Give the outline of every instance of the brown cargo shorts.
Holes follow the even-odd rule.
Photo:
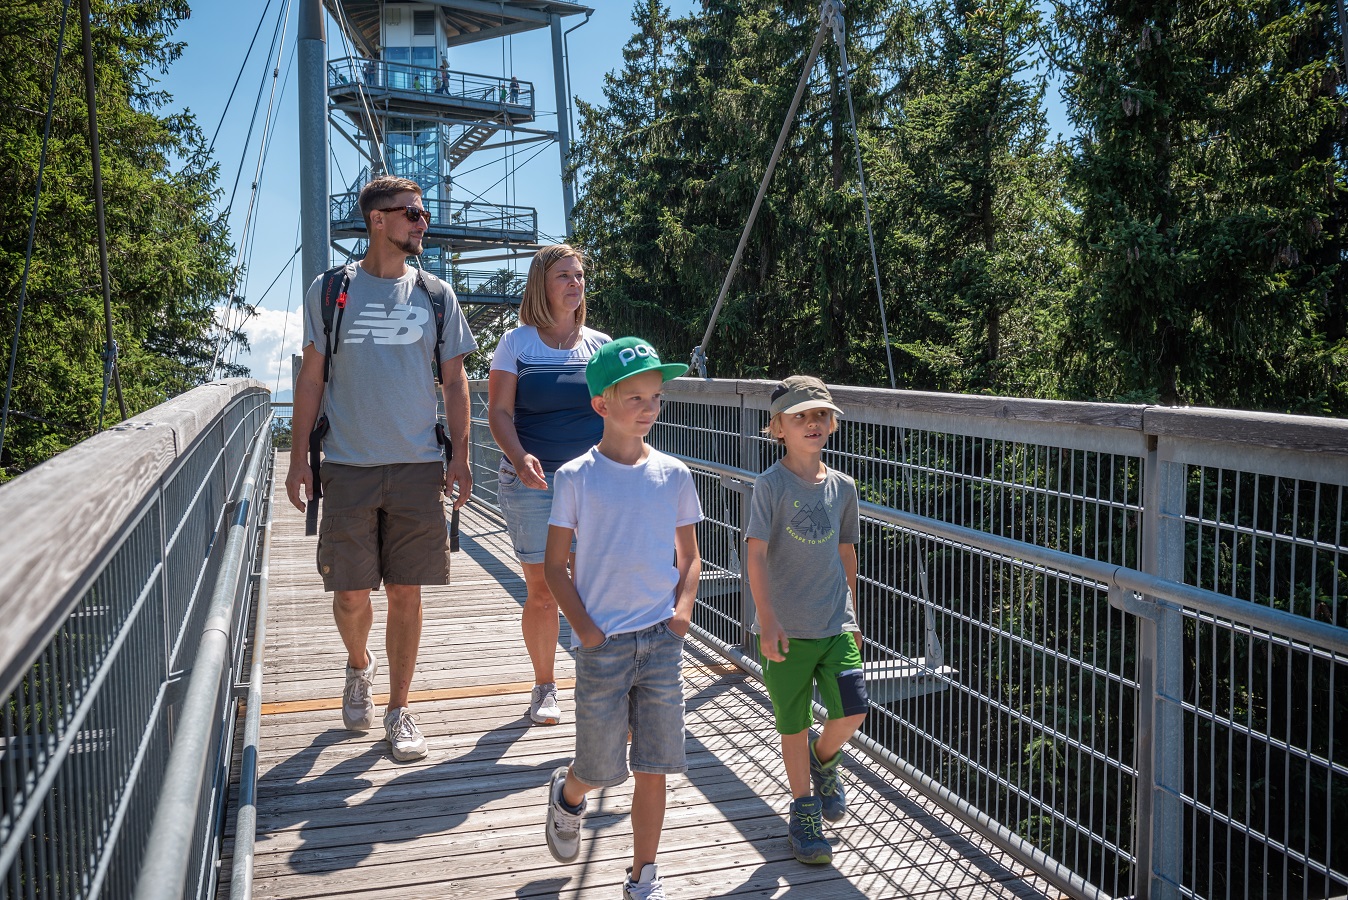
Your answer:
[[[378,589],[382,582],[405,585],[440,585],[449,583],[450,556],[443,488],[443,466],[438,463],[395,464],[369,467],[324,463],[321,468],[323,507],[317,547],[318,568],[326,591]]]

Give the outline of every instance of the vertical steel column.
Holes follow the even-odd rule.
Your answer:
[[[1136,743],[1137,777],[1135,811],[1137,870],[1134,875],[1136,900],[1171,900],[1180,896],[1185,846],[1183,806],[1179,799],[1183,788],[1183,721],[1180,703],[1183,691],[1183,619],[1177,607],[1159,600],[1154,604],[1154,618],[1139,617],[1138,647],[1139,706]],[[1143,536],[1141,550],[1142,571],[1182,583],[1184,572],[1184,514],[1186,498],[1186,467],[1169,459],[1152,436],[1146,458]]]
[[[301,0],[299,7],[298,43],[297,48],[299,66],[298,117],[300,170],[300,202],[302,246],[302,275],[305,288],[328,267],[330,239],[329,182],[329,151],[327,125],[326,48],[322,0]]]
[[[553,53],[554,77],[558,121],[557,134],[561,165],[566,237],[570,239],[573,233],[574,177],[569,171],[570,163],[570,141],[568,112],[570,103],[569,88],[566,79],[563,45],[562,20],[560,15],[551,15],[550,20]]]

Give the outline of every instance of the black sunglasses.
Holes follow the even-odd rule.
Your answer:
[[[400,206],[384,208],[378,208],[377,211],[386,212],[394,212],[399,211],[403,212],[408,221],[415,222],[419,219],[424,220],[426,224],[430,224],[430,212],[414,205],[408,205],[406,206]]]

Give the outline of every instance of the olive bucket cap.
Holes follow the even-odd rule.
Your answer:
[[[770,415],[790,414],[816,408],[827,408],[839,415],[843,415],[843,410],[833,403],[831,394],[825,384],[814,376],[797,375],[788,377],[778,384],[771,396]]]

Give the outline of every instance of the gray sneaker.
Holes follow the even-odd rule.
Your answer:
[[[389,708],[384,717],[385,732],[395,760],[403,762],[419,759],[427,755],[427,744],[414,716],[406,707]]]
[[[548,807],[545,833],[548,849],[557,861],[567,863],[574,861],[579,855],[581,836],[581,824],[586,805],[584,799],[578,812],[571,812],[564,807],[563,792],[568,770],[565,766],[553,770],[548,789]]]
[[[535,724],[555,725],[560,722],[561,713],[557,700],[555,683],[548,683],[535,686],[531,692],[530,715],[531,719]]]
[[[378,669],[377,658],[372,651],[367,650],[368,664],[362,671],[349,666],[345,667],[345,683],[343,692],[342,713],[344,725],[348,730],[365,732],[374,727],[375,717],[375,708],[372,695],[374,679]]]
[[[666,900],[666,895],[657,871],[657,866],[652,863],[643,866],[638,880],[634,882],[631,878],[630,870],[623,887],[623,900]]]

